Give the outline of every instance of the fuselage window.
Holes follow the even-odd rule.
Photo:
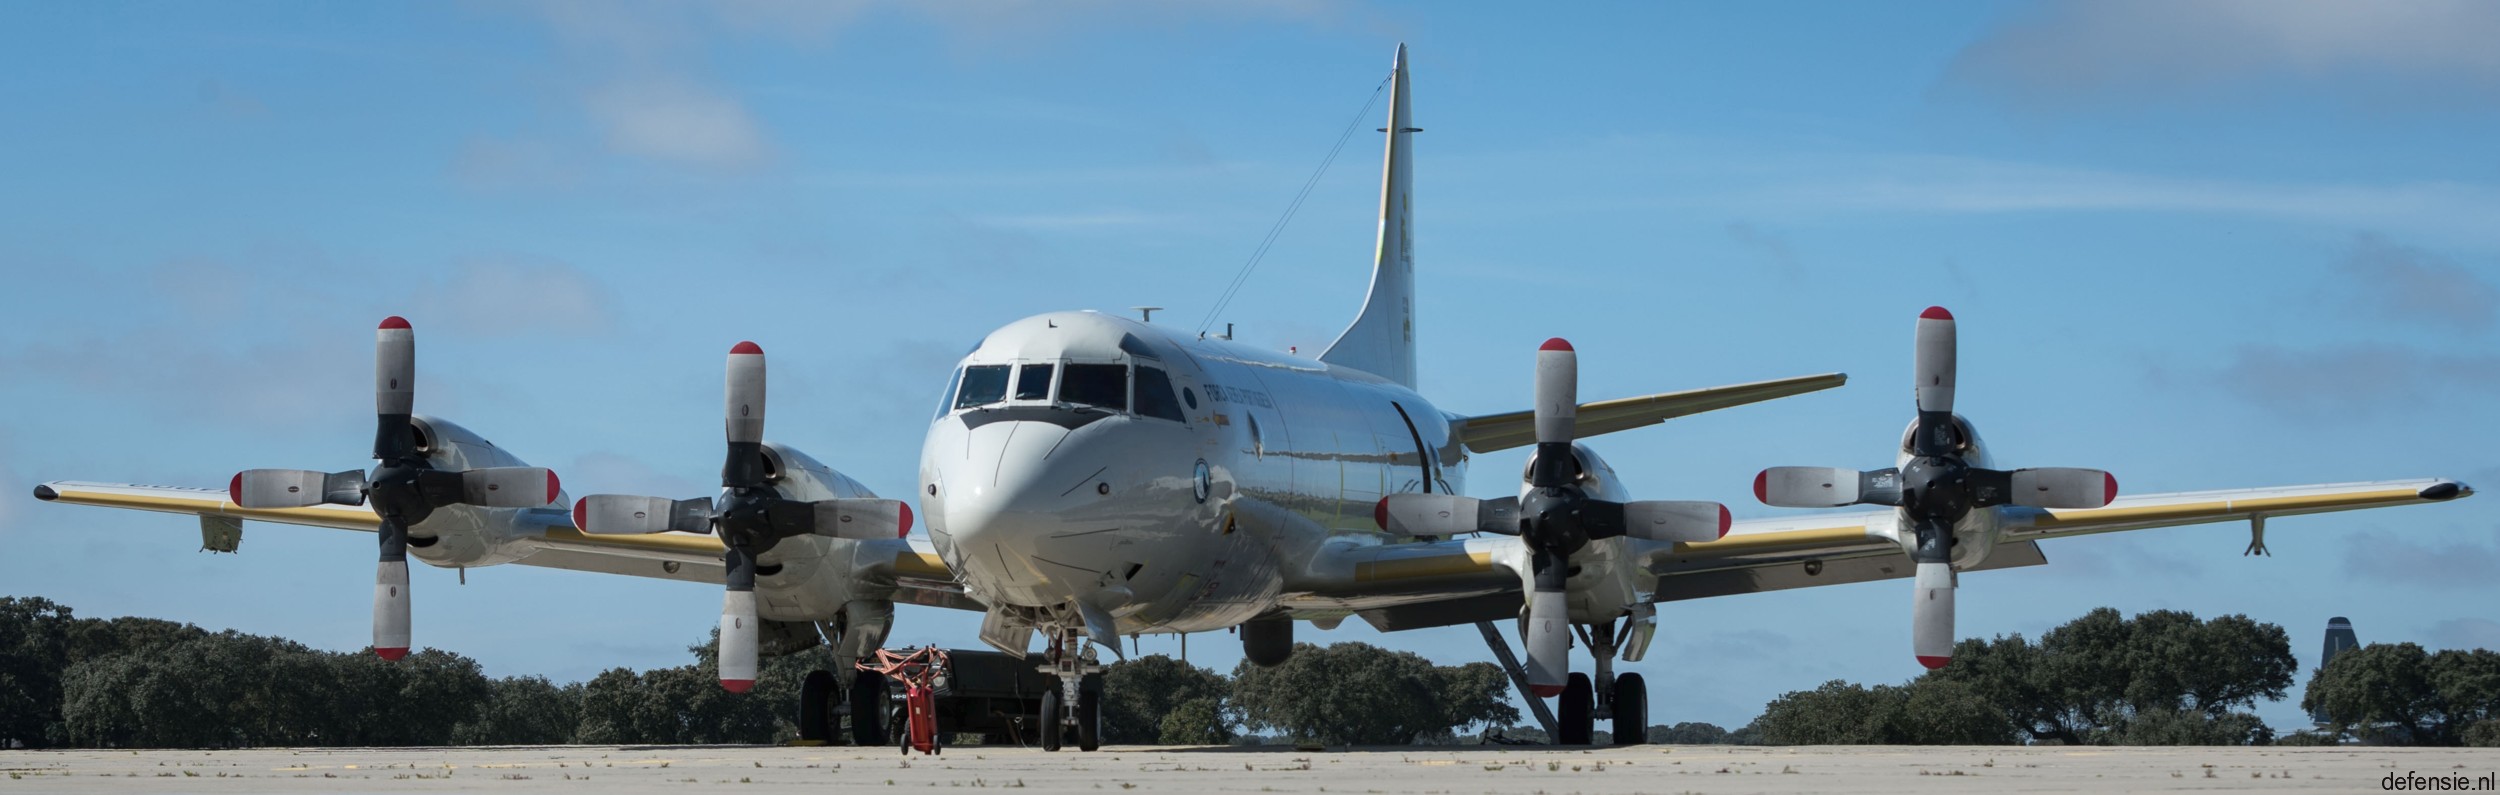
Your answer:
[[[1010,365],[976,365],[965,368],[953,407],[958,409],[982,406],[1002,401],[1006,394],[1010,373]]]
[[[1136,370],[1136,393],[1135,400],[1138,415],[1178,422],[1186,422],[1186,416],[1174,396],[1173,388],[1165,371],[1153,367],[1139,366]]]
[[[1198,408],[1199,402],[1194,390],[1189,388],[1184,387],[1181,391],[1188,408],[1193,410]]]
[[[1059,402],[1087,405],[1118,411],[1126,411],[1128,407],[1128,366],[1119,364],[1067,364],[1060,387]]]
[[[1015,400],[1046,400],[1049,396],[1051,382],[1055,366],[1051,364],[1028,364],[1021,366],[1015,390]]]

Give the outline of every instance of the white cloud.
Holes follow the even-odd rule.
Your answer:
[[[2428,324],[2465,331],[2478,331],[2491,327],[2496,313],[2500,313],[2500,287],[2452,260],[2371,234],[2357,236],[2353,250],[2338,264],[2338,271],[2353,281],[2348,294],[2382,318]]]
[[[2431,645],[2437,648],[2456,649],[2500,649],[2500,622],[2482,618],[2463,618],[2441,621],[2430,628],[2429,637]]]
[[[581,269],[559,262],[496,258],[469,259],[452,266],[444,280],[416,287],[411,316],[427,317],[432,325],[463,335],[494,335],[536,330],[548,330],[579,334],[601,331],[609,327],[611,296],[606,287]]]
[[[620,153],[713,167],[744,168],[765,162],[770,152],[762,129],[742,101],[691,80],[680,78],[617,81],[592,91],[585,97],[586,105],[603,130],[609,148]]]
[[[2216,93],[2270,78],[2372,77],[2374,87],[2464,86],[2477,92],[2485,102],[2500,94],[2500,5],[2476,0],[2391,0],[2387,2],[2349,2],[2342,0],[2057,0],[2014,18],[1967,47],[1946,70],[1945,84],[1970,88],[2014,104],[2031,106],[2070,101],[2132,101],[2151,97]]]
[[[2482,541],[2449,534],[2428,536],[2412,533],[2366,532],[2346,536],[2347,574],[2358,579],[2430,589],[2471,589],[2488,587],[2492,571],[2500,571],[2500,529],[2494,529]]]

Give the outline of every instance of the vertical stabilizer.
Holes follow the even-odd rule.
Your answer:
[[[2336,656],[2343,652],[2359,648],[2357,636],[2349,620],[2341,616],[2330,618],[2325,634],[2323,648],[2317,667],[2322,670]],[[2322,725],[2330,722],[2322,711],[2311,713],[2313,721]]]
[[[1405,46],[1401,43],[1394,58],[1388,126],[1384,129],[1386,144],[1376,259],[1370,289],[1359,315],[1320,358],[1325,362],[1368,372],[1412,388],[1416,385],[1414,330],[1411,203],[1411,135],[1421,130],[1412,125]]]

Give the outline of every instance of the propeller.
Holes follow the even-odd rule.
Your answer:
[[[1565,601],[1570,556],[1593,540],[1626,537],[1665,542],[1713,541],[1723,536],[1733,522],[1725,506],[1715,502],[1673,501],[1614,502],[1591,497],[1581,485],[1581,463],[1574,451],[1577,381],[1576,352],[1567,341],[1554,337],[1541,346],[1536,364],[1534,421],[1536,448],[1523,497],[1486,500],[1446,494],[1398,494],[1385,497],[1375,509],[1375,519],[1385,531],[1407,535],[1450,535],[1475,531],[1520,536],[1531,552],[1531,586],[1527,606],[1528,676],[1531,690],[1543,698],[1560,694],[1567,679],[1571,627]]]
[[[534,467],[502,467],[447,471],[438,469],[420,447],[412,415],[415,374],[413,330],[405,319],[393,315],[379,324],[376,342],[376,397],[377,425],[373,456],[378,463],[370,473],[354,470],[333,473],[282,469],[257,469],[240,472],[229,482],[229,500],[246,509],[284,509],[323,505],[370,505],[380,520],[378,531],[380,550],[373,605],[373,646],[377,655],[389,660],[403,659],[411,645],[409,580],[406,559],[409,529],[427,519],[435,509],[455,505],[495,508],[531,508],[555,502],[561,487],[553,471]]]
[[[1909,554],[1915,566],[1912,626],[1914,656],[1929,669],[1949,664],[1953,648],[1956,581],[1952,566],[1955,527],[1974,509],[2009,505],[2053,509],[2103,508],[2117,496],[2115,477],[2100,469],[2036,468],[2007,471],[1979,468],[1968,461],[1967,427],[1953,412],[1957,374],[1957,338],[1954,317],[1942,307],[1928,307],[1917,320],[1914,363],[1916,416],[1903,451],[1909,456],[1905,466],[1869,471],[1814,467],[1775,467],[1758,474],[1754,486],[1758,500],[1773,506],[1815,508],[1862,504],[1898,507],[1914,538]]]
[[[762,441],[766,401],[766,365],[761,347],[752,342],[741,342],[727,355],[725,421],[727,456],[722,471],[722,492],[718,497],[675,500],[659,497],[601,494],[584,497],[574,507],[575,527],[590,534],[707,533],[718,535],[723,544],[726,582],[717,653],[722,687],[742,694],[752,688],[757,672],[759,627],[754,589],[759,558],[784,539],[805,534],[857,540],[900,537],[908,532],[912,519],[908,504],[894,500],[864,498],[803,501],[784,498],[773,483]]]

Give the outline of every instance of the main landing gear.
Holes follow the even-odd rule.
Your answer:
[[[1100,746],[1100,714],[1104,688],[1102,670],[1095,651],[1087,645],[1082,630],[1075,628],[1060,628],[1046,653],[1040,670],[1057,678],[1059,686],[1043,693],[1038,714],[1042,750],[1056,752],[1071,740],[1082,751],[1096,751]]]
[[[1514,682],[1555,745],[1591,745],[1598,721],[1609,721],[1613,745],[1645,745],[1648,720],[1648,699],[1644,679],[1637,673],[1615,674],[1613,667],[1618,655],[1641,622],[1620,619],[1601,625],[1581,625],[1573,627],[1582,644],[1591,650],[1596,674],[1571,673],[1556,704],[1556,713],[1549,713],[1543,700],[1529,692],[1527,672],[1512,652],[1507,640],[1489,621],[1478,625],[1495,656]],[[1632,643],[1633,648],[1640,649],[1646,643]]]
[[[886,678],[878,675],[862,675],[854,672],[848,685],[843,684],[833,671],[819,670],[812,672],[802,681],[798,729],[801,741],[838,745],[845,736],[852,745],[877,746],[886,743],[885,717],[890,699]],[[848,718],[847,735],[843,725]]]

